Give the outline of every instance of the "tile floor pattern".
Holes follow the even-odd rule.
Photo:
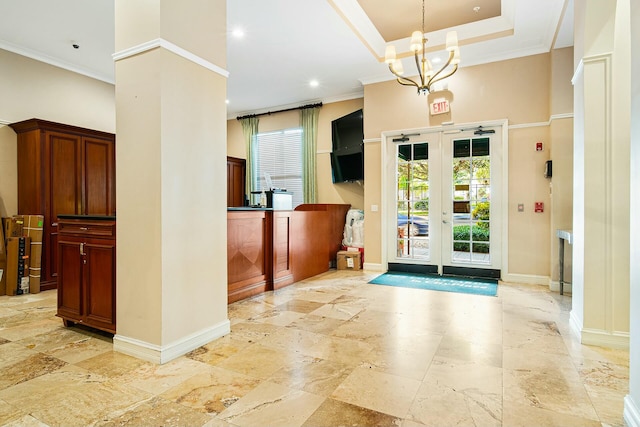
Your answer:
[[[232,333],[167,364],[155,365],[113,351],[110,337],[77,328],[65,328],[55,315],[56,291],[0,299],[0,425],[39,426],[339,426],[622,426],[623,399],[628,388],[628,352],[580,345],[569,332],[570,296],[561,296],[538,286],[500,284],[497,298],[366,284],[377,273],[332,271],[315,278],[229,306]]]

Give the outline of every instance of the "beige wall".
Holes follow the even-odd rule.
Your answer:
[[[548,123],[551,113],[552,95],[550,90],[552,77],[551,68],[551,53],[488,64],[462,68],[449,80],[448,89],[453,95],[451,102],[451,120],[457,123],[465,123],[504,119],[508,119],[510,126],[517,125],[509,131],[509,152],[508,199],[509,227],[508,244],[509,273],[540,283],[547,283],[550,272],[550,209],[549,182],[543,176],[544,162],[549,159],[552,142]],[[383,131],[420,128],[440,123],[429,123],[427,98],[423,96],[417,96],[415,90],[398,85],[394,80],[365,86],[365,139],[379,140]],[[381,187],[369,185],[382,174],[381,156],[366,155],[365,160],[365,210],[369,221],[365,221],[365,248],[367,263],[377,264],[382,261],[381,226],[380,213],[371,212],[371,205],[382,207]],[[556,102],[563,108],[569,104],[565,100],[571,97],[571,86],[562,85],[558,87],[561,99]],[[545,213],[533,214],[534,201],[545,202]],[[365,153],[380,152],[380,142],[369,142]],[[554,53],[564,59],[571,58],[571,48]],[[540,153],[535,151],[535,141],[543,141],[546,149]],[[525,204],[525,212],[517,213],[517,203]]]
[[[115,132],[114,85],[102,82],[0,49],[0,88],[2,99],[0,107],[0,216],[17,214],[17,159],[16,134],[12,129],[3,125],[32,118],[36,118],[110,132]]]
[[[357,110],[363,107],[363,98],[325,104],[321,107],[318,121],[317,158],[318,203],[335,203],[339,204],[348,203],[354,208],[362,209],[364,200],[364,187],[368,183],[347,183],[333,184],[332,179],[330,156],[332,147],[331,134],[331,121]],[[299,111],[291,111],[259,117],[259,132],[265,132],[296,127],[300,126]],[[231,118],[227,123],[227,152],[230,157],[246,158],[245,144],[241,126],[239,121]]]

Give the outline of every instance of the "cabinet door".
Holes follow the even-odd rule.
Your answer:
[[[69,240],[60,240],[59,245],[58,260],[59,264],[58,287],[58,314],[71,320],[81,321],[83,316],[82,305],[83,296],[82,285],[82,260],[80,248],[80,242]]]
[[[45,217],[48,226],[44,230],[44,248],[48,248],[50,256],[45,257],[45,276],[47,280],[56,279],[58,265],[55,250],[57,246],[58,231],[56,219],[58,214],[81,214],[81,194],[80,167],[81,137],[47,130],[45,134],[45,144],[49,159],[46,164],[49,169],[45,175],[46,187],[48,194],[46,198]]]
[[[111,215],[115,213],[115,157],[114,142],[109,140],[85,137],[83,140],[82,164],[83,208],[83,214],[92,214]]]
[[[244,206],[245,196],[245,187],[246,161],[242,159],[227,157],[227,207],[238,207]]]
[[[105,241],[104,243],[94,239],[84,245],[83,273],[85,296],[85,324],[115,333],[115,275],[116,269],[115,244]]]

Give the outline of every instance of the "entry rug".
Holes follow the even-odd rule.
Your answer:
[[[483,295],[488,296],[497,296],[497,280],[491,279],[440,276],[401,272],[388,272],[373,279],[369,283],[373,284],[402,287],[418,289],[422,289]]]

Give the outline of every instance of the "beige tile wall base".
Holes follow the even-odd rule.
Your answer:
[[[584,328],[582,323],[573,309],[570,313],[570,325],[573,335],[577,337],[582,345],[590,345],[608,348],[612,348],[628,350],[629,348],[630,334],[627,332],[610,332],[603,330],[588,328]]]
[[[623,414],[625,423],[628,427],[640,427],[640,410],[630,395],[626,395],[624,399],[624,410]]]
[[[214,340],[224,336],[230,333],[230,322],[227,320],[211,327],[187,336],[177,341],[165,346],[160,346],[135,339],[116,334],[113,338],[113,350],[138,358],[158,364],[164,364]]]

